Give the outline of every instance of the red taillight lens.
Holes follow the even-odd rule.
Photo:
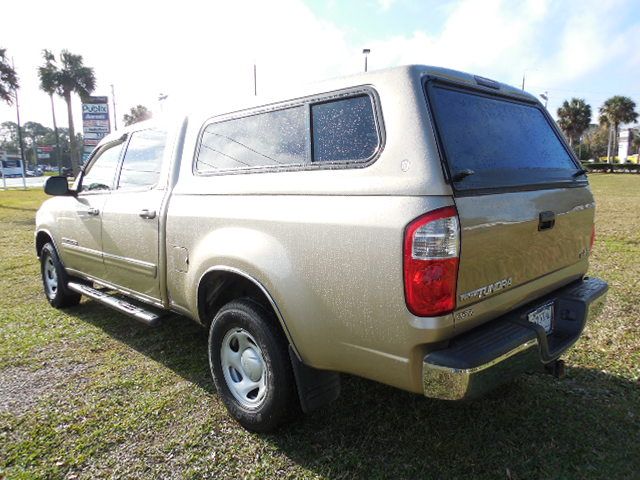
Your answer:
[[[589,252],[591,253],[593,251],[595,240],[596,234],[595,227],[595,223],[592,227],[592,229],[590,241],[590,248]]]
[[[457,213],[454,207],[445,207],[431,212],[418,218],[406,227],[404,242],[404,270],[405,298],[408,309],[416,316],[436,316],[449,313],[455,309],[457,276],[459,259],[459,242],[460,232]]]

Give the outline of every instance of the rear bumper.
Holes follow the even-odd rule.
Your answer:
[[[456,400],[475,398],[524,372],[540,370],[558,358],[578,340],[587,322],[602,312],[608,287],[605,281],[594,278],[586,278],[551,293],[525,306],[453,339],[447,348],[431,352],[423,359],[423,388],[425,396],[439,399]],[[533,310],[553,301],[555,315],[553,333],[547,335],[543,328],[528,321],[527,314]]]

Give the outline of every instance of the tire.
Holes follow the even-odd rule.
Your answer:
[[[241,299],[226,304],[217,314],[211,324],[208,343],[210,368],[217,391],[230,414],[246,429],[255,432],[271,432],[292,419],[300,410],[292,367],[288,353],[288,343],[279,326],[277,320],[271,312],[249,299]]]
[[[49,242],[43,246],[40,256],[42,281],[45,295],[50,305],[56,308],[64,308],[78,305],[81,298],[81,294],[69,290],[67,286],[68,280],[68,276],[59,258],[54,246]]]

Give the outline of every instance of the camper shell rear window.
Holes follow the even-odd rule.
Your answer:
[[[491,189],[515,189],[534,186],[545,188],[552,184],[562,183],[579,184],[586,178],[575,175],[581,170],[560,138],[549,117],[538,104],[521,102],[514,99],[459,87],[436,81],[428,81],[426,85],[427,95],[441,149],[451,180],[456,191],[469,191]]]

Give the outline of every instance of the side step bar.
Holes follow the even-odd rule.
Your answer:
[[[153,312],[101,291],[80,283],[70,282],[68,284],[69,289],[93,299],[120,312],[128,315],[149,326],[156,326],[162,316]]]

